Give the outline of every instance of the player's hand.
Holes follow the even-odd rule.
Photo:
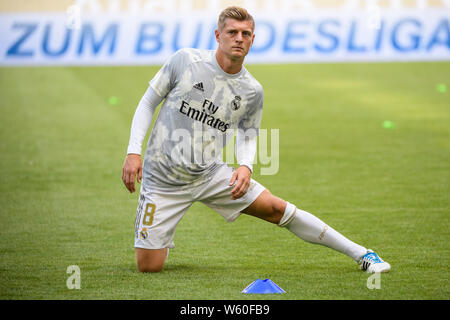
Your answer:
[[[135,191],[135,180],[137,175],[137,181],[141,184],[142,176],[142,163],[141,156],[137,154],[128,154],[125,159],[122,171],[122,178],[123,182],[128,190],[132,193]]]
[[[232,187],[234,183],[234,187],[230,193],[231,195],[231,199],[233,200],[241,198],[247,191],[250,185],[251,178],[251,174],[252,174],[249,168],[245,166],[240,166],[233,174],[229,184]]]

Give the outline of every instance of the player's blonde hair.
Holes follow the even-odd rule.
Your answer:
[[[235,6],[230,6],[223,10],[220,14],[218,20],[218,30],[220,31],[224,28],[225,24],[225,20],[228,18],[233,19],[240,21],[251,21],[252,23],[252,28],[254,31],[255,23],[253,17],[250,15],[246,9],[241,7]]]

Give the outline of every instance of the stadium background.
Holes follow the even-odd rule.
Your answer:
[[[200,1],[4,1],[0,2],[1,147],[0,152],[1,252],[0,299],[389,299],[448,299],[449,214],[449,101],[447,88],[450,83],[450,4],[447,0],[393,1],[294,1]],[[358,272],[352,261],[328,249],[306,244],[269,225],[246,216],[229,225],[205,207],[196,204],[180,224],[175,241],[177,247],[170,255],[164,273],[149,276],[136,273],[132,241],[137,195],[128,195],[120,182],[120,170],[126,148],[132,115],[148,82],[171,53],[183,46],[213,49],[216,45],[212,36],[218,11],[230,4],[244,5],[254,15],[257,24],[255,45],[248,57],[248,68],[265,87],[265,110],[263,128],[279,130],[279,172],[273,176],[259,175],[261,163],[255,165],[255,177],[276,194],[313,213],[354,240],[376,250],[393,265],[393,272],[382,276],[380,289],[371,290],[365,285],[368,275]],[[245,296],[239,292],[256,278],[270,278],[288,292],[282,296]],[[67,288],[68,266],[80,266],[81,290]]]
[[[61,1],[56,3],[49,1],[38,2],[24,1],[3,6],[1,28],[8,31],[2,33],[2,64],[62,65],[97,64],[117,65],[126,64],[162,64],[167,56],[182,47],[193,47],[213,50],[216,46],[213,32],[218,14],[227,1],[174,0],[154,1],[97,1]],[[239,1],[253,13],[258,23],[255,32],[257,36],[247,63],[362,61],[448,60],[448,3],[435,0],[425,1],[339,1],[285,0],[277,2],[270,0]],[[25,12],[14,11],[16,5]]]

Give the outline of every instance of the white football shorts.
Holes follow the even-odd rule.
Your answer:
[[[256,199],[265,189],[261,184],[252,179],[247,193],[239,199],[232,200],[230,194],[233,186],[228,186],[234,170],[225,164],[217,169],[211,178],[204,181],[188,187],[174,187],[173,190],[166,191],[154,190],[147,190],[141,185],[140,194],[135,223],[135,248],[156,249],[167,248],[174,248],[173,242],[176,226],[192,204],[197,201],[201,202],[220,214],[229,222],[231,222],[238,218],[242,211],[255,201]]]

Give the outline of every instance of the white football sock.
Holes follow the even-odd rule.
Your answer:
[[[281,227],[285,227],[290,231],[302,239],[311,243],[323,245],[338,251],[349,256],[358,262],[361,257],[362,256],[367,253],[367,249],[351,241],[327,225],[321,220],[308,212],[301,210],[289,203],[279,224]]]

